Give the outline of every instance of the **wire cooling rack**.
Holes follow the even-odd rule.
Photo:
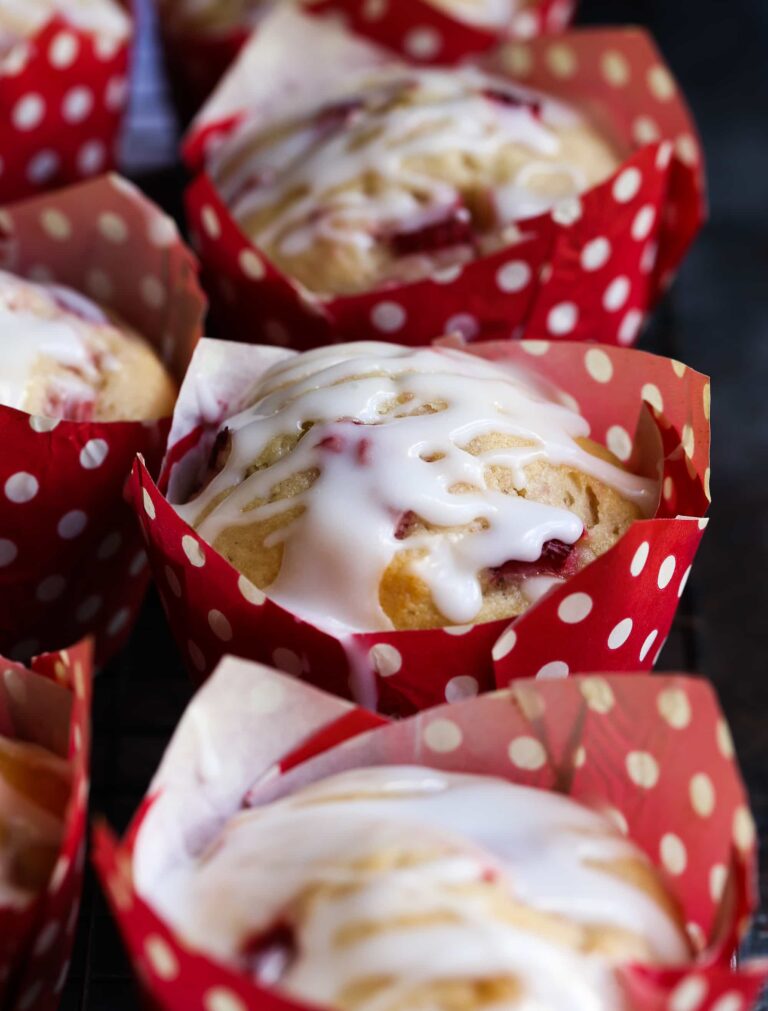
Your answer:
[[[678,358],[715,376],[713,407],[715,432],[722,425],[723,439],[715,442],[713,466],[715,502],[712,521],[658,668],[700,672],[714,680],[733,730],[763,840],[768,817],[768,680],[765,676],[768,548],[764,518],[768,513],[768,405],[765,394],[768,305],[765,279],[768,275],[768,205],[765,194],[744,183],[736,197],[727,194],[728,213],[718,216],[698,244],[673,291],[643,339],[644,348]],[[122,832],[143,795],[170,736],[192,692],[155,594],[151,593],[128,648],[97,679],[95,691],[92,810],[105,816]],[[766,92],[750,79],[750,49],[760,32],[730,34],[718,0],[680,0],[673,6],[639,0],[584,0],[584,19],[647,22],[663,44],[700,117],[708,146],[728,141],[696,70],[711,48],[722,66],[730,39],[734,46],[747,110],[755,87],[764,104]],[[179,219],[183,174],[173,163],[177,134],[158,67],[158,55],[147,0],[143,0],[131,118],[125,146],[127,169],[146,193]],[[69,978],[62,997],[61,1011],[138,1011],[139,1004],[122,947],[92,873],[88,873]],[[746,954],[768,954],[768,912],[764,904],[743,947]],[[679,42],[697,25],[695,60]],[[732,445],[744,430],[751,434],[744,444],[751,452],[733,453]],[[768,21],[755,16],[768,52]],[[763,895],[768,895],[768,862],[762,854]],[[768,162],[768,138],[754,157]],[[763,468],[754,469],[762,452]]]

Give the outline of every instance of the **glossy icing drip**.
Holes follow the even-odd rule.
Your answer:
[[[690,955],[678,922],[653,894],[613,869],[629,861],[648,862],[605,818],[560,795],[513,785],[491,777],[453,774],[412,766],[352,770],[323,780],[274,803],[232,816],[203,853],[157,880],[151,899],[191,944],[251,972],[264,983],[318,1004],[367,1011],[406,1007],[414,989],[459,980],[515,979],[516,996],[492,1007],[520,1011],[617,1011],[624,1006],[611,966],[631,958],[668,964],[685,962]],[[583,927],[622,934],[624,947],[603,948],[583,943]],[[343,1003],[350,992],[366,993],[365,980],[387,980],[356,1002]]]
[[[299,505],[304,511],[288,525],[270,534],[269,544],[283,544],[282,566],[268,594],[301,616],[328,626],[328,587],[333,586],[333,620],[336,630],[391,628],[379,602],[379,583],[390,561],[405,548],[421,552],[412,566],[429,587],[440,613],[456,624],[471,622],[482,604],[480,573],[510,561],[533,562],[540,558],[545,543],[555,540],[571,546],[583,535],[583,524],[574,512],[499,491],[489,485],[489,467],[509,468],[519,491],[526,488],[526,467],[538,461],[571,466],[608,484],[648,514],[655,507],[656,483],[634,475],[585,451],[575,440],[588,435],[589,423],[523,370],[451,349],[410,349],[382,343],[357,343],[320,349],[290,358],[265,372],[251,407],[225,422],[230,448],[225,464],[196,498],[176,508],[211,544],[227,528],[266,520]],[[288,499],[268,502],[272,488],[302,471],[318,474],[311,486]],[[285,436],[298,440],[290,453],[260,470],[252,466],[272,441]],[[400,532],[402,517],[414,514],[439,529],[474,525],[472,531],[416,532],[403,539]],[[467,445],[491,434],[521,442],[473,454]]]

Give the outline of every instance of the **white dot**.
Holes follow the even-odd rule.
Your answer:
[[[656,785],[659,777],[659,766],[655,758],[647,752],[641,751],[633,751],[628,754],[626,760],[626,770],[633,783],[641,788],[650,789]]]
[[[406,313],[403,307],[396,302],[388,301],[383,301],[374,306],[371,312],[371,322],[377,329],[385,333],[392,333],[401,329],[404,325],[406,321]]]
[[[529,265],[523,261],[518,260],[508,262],[501,266],[496,273],[496,279],[498,287],[503,291],[509,293],[519,292],[525,288],[529,283],[531,279],[531,271]]]
[[[677,138],[675,145],[675,150],[679,158],[686,164],[693,167],[697,162],[699,157],[698,146],[694,138],[689,134],[684,134]]]
[[[658,572],[657,583],[659,589],[665,589],[669,584],[675,571],[676,563],[676,559],[674,555],[669,555],[662,562]]]
[[[89,470],[96,469],[102,465],[107,456],[109,451],[109,447],[106,441],[102,439],[90,439],[83,447],[79,456],[80,465],[85,469]]]
[[[48,889],[49,893],[54,893],[58,891],[69,871],[70,867],[70,860],[64,855],[60,855],[54,867],[49,884]]]
[[[190,639],[187,644],[187,648],[192,662],[196,669],[202,672],[206,666],[206,659],[200,648]]]
[[[710,871],[709,878],[709,891],[713,902],[719,903],[722,898],[728,878],[728,870],[726,866],[722,864],[714,864]]]
[[[47,433],[57,428],[60,423],[60,419],[47,417],[40,415],[31,415],[29,419],[30,428],[35,432],[39,434]]]
[[[660,391],[656,385],[648,383],[642,387],[641,396],[643,400],[648,402],[656,411],[663,412],[663,399]]]
[[[613,375],[613,366],[610,358],[604,350],[593,348],[586,352],[585,357],[585,365],[588,373],[596,382],[606,383],[610,381]]]
[[[674,96],[675,90],[675,85],[674,80],[668,70],[664,67],[658,64],[649,69],[647,73],[647,79],[649,88],[654,96],[661,101],[668,101]]]
[[[126,78],[122,76],[114,76],[108,83],[105,93],[105,104],[109,110],[116,112],[122,110],[125,104],[128,92],[128,83]]]
[[[442,718],[430,720],[424,731],[424,742],[430,750],[440,753],[447,753],[455,750],[461,745],[463,738],[461,730],[457,724],[450,720]]]
[[[250,603],[258,606],[263,604],[267,598],[264,592],[257,587],[249,580],[244,576],[240,575],[238,579],[238,588],[243,597]]]
[[[27,168],[27,177],[30,182],[34,184],[42,184],[48,182],[55,175],[59,168],[60,164],[60,160],[58,155],[55,151],[45,150],[37,153],[31,160]]]
[[[625,618],[616,625],[612,630],[608,638],[608,648],[612,650],[618,649],[626,643],[632,631],[634,621],[630,618]]]
[[[603,677],[588,677],[581,680],[580,691],[590,709],[603,715],[611,711],[615,703],[615,696],[609,683]]]
[[[580,261],[582,268],[586,271],[595,271],[600,269],[607,263],[610,258],[612,250],[611,244],[607,238],[603,237],[598,237],[586,244],[582,250]]]
[[[583,208],[580,200],[576,197],[570,197],[561,200],[553,207],[551,213],[553,220],[562,225],[569,227],[581,218],[583,214]]]
[[[234,993],[230,990],[224,987],[217,986],[207,991],[203,998],[203,1003],[204,1011],[248,1011],[246,1004]]]
[[[214,609],[209,611],[208,616],[208,623],[215,636],[223,641],[230,641],[233,636],[232,626],[224,614],[218,610]]]
[[[442,632],[447,635],[458,637],[463,636],[472,631],[476,627],[472,624],[465,625],[451,625],[442,627]]]
[[[537,18],[534,12],[530,11],[523,11],[514,18],[512,34],[524,39],[529,39],[534,37],[539,32],[539,26]]]
[[[492,660],[499,661],[505,658],[512,650],[516,643],[517,637],[515,629],[510,626],[501,635],[492,648]]]
[[[273,677],[268,676],[261,679],[253,685],[249,693],[249,713],[254,712],[260,715],[273,713],[281,708],[285,699],[285,689],[282,683]]]
[[[463,266],[460,264],[455,264],[436,271],[430,277],[431,281],[437,284],[446,285],[451,284],[461,276],[463,272]]]
[[[662,493],[665,500],[670,501],[674,495],[674,484],[671,477],[667,475],[664,479],[662,486]]]
[[[8,500],[17,504],[22,504],[28,502],[36,496],[39,490],[39,482],[33,475],[27,472],[18,472],[6,480],[5,487],[5,494]]]
[[[84,176],[91,176],[101,171],[104,166],[107,156],[106,148],[102,142],[98,140],[92,140],[83,144],[80,149],[77,156],[77,163],[80,174]]]
[[[457,334],[467,341],[473,340],[477,335],[480,329],[479,324],[476,318],[467,313],[463,313],[452,316],[446,323],[444,329],[444,334]]]
[[[35,955],[40,956],[46,953],[52,946],[59,934],[61,929],[60,924],[56,921],[52,921],[45,926],[38,936],[34,946],[34,951]]]
[[[741,806],[734,812],[733,825],[733,838],[736,845],[740,850],[745,851],[750,849],[754,845],[755,837],[755,831],[754,822],[748,808]]]
[[[261,280],[265,275],[266,271],[262,261],[258,255],[253,251],[249,249],[243,249],[239,255],[238,261],[240,268],[245,276],[252,280]]]
[[[582,592],[578,592],[569,595],[562,600],[557,611],[560,620],[568,624],[575,624],[581,622],[589,615],[593,608],[593,601],[590,595]]]
[[[77,37],[68,31],[60,31],[56,35],[50,45],[48,51],[49,62],[55,67],[59,69],[63,69],[71,65],[74,61],[77,55],[79,45]]]
[[[145,512],[150,519],[154,519],[156,515],[156,509],[147,489],[143,489],[143,506]]]
[[[98,222],[98,226],[101,233],[106,239],[117,244],[125,242],[129,234],[128,226],[122,217],[112,212],[104,212],[99,215]]]
[[[559,43],[549,47],[546,54],[546,62],[551,72],[556,76],[562,78],[572,77],[576,72],[578,68],[578,64],[575,52],[569,46]]]
[[[719,997],[715,1003],[711,1005],[710,1011],[743,1011],[745,1005],[743,996],[739,993],[735,991],[731,991]]]
[[[93,105],[93,95],[90,89],[82,86],[78,86],[71,89],[64,98],[62,109],[63,116],[69,123],[78,123],[85,119],[91,112]]]
[[[144,948],[147,959],[156,975],[163,980],[175,979],[179,973],[179,967],[177,959],[171,947],[159,935],[151,935],[144,941]]]
[[[97,595],[92,595],[85,599],[77,608],[75,614],[76,619],[83,624],[93,619],[100,609],[103,602],[101,597]]]
[[[678,598],[682,597],[689,579],[692,570],[692,566],[690,564],[682,576],[678,589]]]
[[[603,298],[603,305],[606,311],[613,312],[620,310],[625,305],[630,293],[631,287],[629,279],[625,276],[619,276],[606,288]]]
[[[552,680],[565,678],[569,673],[569,665],[563,661],[556,660],[547,663],[540,667],[535,676],[539,680]]]
[[[660,844],[660,855],[662,863],[666,870],[671,874],[675,876],[682,874],[687,866],[687,852],[683,841],[676,835],[672,833],[667,833],[662,838]]]
[[[638,309],[630,309],[623,318],[618,331],[618,340],[621,345],[626,346],[631,344],[636,340],[644,319],[644,315],[642,311]]]
[[[160,279],[152,275],[146,275],[141,282],[141,293],[145,303],[151,308],[158,309],[162,307],[166,301],[166,287]]]
[[[528,339],[530,340],[521,340],[519,343],[520,349],[526,353],[533,356],[542,356],[547,353],[552,344],[546,340]]]
[[[637,213],[634,219],[631,230],[633,238],[637,241],[643,241],[647,239],[650,234],[654,224],[656,216],[656,209],[651,205],[644,205]]]
[[[148,231],[150,241],[155,245],[161,248],[165,248],[174,244],[178,238],[178,231],[174,222],[169,216],[158,212],[153,215],[150,221]]]
[[[273,651],[272,656],[273,665],[278,669],[294,676],[300,676],[303,672],[304,667],[302,659],[295,651],[284,647],[279,647]]]
[[[369,660],[372,666],[378,675],[382,677],[388,677],[397,673],[402,668],[402,657],[399,651],[394,647],[386,643],[380,643],[373,646],[369,652]]]
[[[510,743],[508,751],[511,762],[517,767],[524,770],[534,771],[540,769],[546,762],[546,752],[540,741],[530,736],[521,736],[516,738]]]
[[[620,203],[626,203],[632,200],[636,196],[640,189],[642,182],[642,177],[640,172],[636,167],[631,167],[624,170],[617,178],[614,183],[612,192],[615,200]]]
[[[169,565],[165,565],[165,574],[166,580],[173,594],[178,598],[182,597],[182,587],[179,578],[173,569]]]
[[[221,234],[221,227],[219,218],[214,208],[210,205],[205,205],[202,209],[201,214],[201,218],[204,230],[211,238],[215,240],[219,238]]]
[[[431,27],[424,26],[411,29],[407,34],[404,41],[405,50],[413,58],[426,60],[434,58],[441,49],[442,41],[439,33]]]
[[[34,129],[40,124],[45,114],[45,105],[42,97],[38,94],[30,93],[21,98],[14,106],[12,114],[12,120],[15,127],[22,132]]]
[[[708,985],[706,979],[699,975],[692,975],[683,979],[674,989],[669,999],[669,1011],[699,1011],[708,991]]]
[[[628,460],[632,453],[633,445],[632,440],[628,432],[622,426],[614,425],[609,428],[606,437],[606,443],[609,450],[620,460],[624,462]]]
[[[59,598],[62,594],[66,586],[66,579],[61,575],[58,574],[47,577],[38,584],[36,591],[36,598],[43,603],[49,603]]]
[[[64,241],[70,237],[72,233],[72,227],[68,218],[61,212],[53,208],[48,208],[41,213],[40,218],[40,222],[43,228],[50,237],[60,241]]]
[[[0,538],[0,568],[10,565],[16,558],[18,554],[18,548],[10,539]]]
[[[650,549],[649,542],[644,541],[639,546],[634,555],[630,565],[631,576],[638,577],[643,570],[646,564],[649,554]]]
[[[583,767],[585,765],[587,756],[585,746],[581,745],[574,751],[573,760],[574,767],[579,768]]]
[[[601,65],[604,78],[611,85],[615,87],[621,87],[627,84],[630,78],[630,70],[628,62],[621,52],[613,50],[609,50],[604,53],[601,61]]]
[[[130,618],[130,611],[126,606],[117,611],[110,620],[107,626],[107,631],[108,635],[113,636],[117,634],[124,629]]]
[[[659,631],[655,629],[648,634],[641,647],[639,655],[639,661],[644,661],[657,637]]]
[[[578,321],[578,308],[573,302],[563,302],[553,307],[549,312],[547,316],[547,328],[550,333],[556,336],[561,336],[571,332],[575,327]]]
[[[479,685],[477,679],[469,675],[452,677],[446,685],[445,692],[446,702],[453,703],[477,696],[479,691]]]
[[[694,810],[701,817],[709,817],[715,809],[716,798],[714,786],[710,777],[705,773],[697,773],[692,777],[689,788],[691,803]]]
[[[730,760],[734,757],[735,752],[732,737],[728,726],[724,719],[719,719],[716,730],[716,737],[718,749],[723,757]]]
[[[190,535],[184,535],[182,539],[182,548],[187,558],[192,565],[196,567],[203,567],[205,564],[205,555],[201,546],[197,540]]]
[[[645,145],[655,143],[661,138],[661,132],[656,122],[651,118],[647,116],[641,115],[634,121],[632,129],[634,138],[638,144]]]

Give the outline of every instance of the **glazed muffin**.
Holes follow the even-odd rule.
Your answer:
[[[589,425],[567,399],[526,370],[450,348],[409,348],[375,342],[333,346],[283,358],[263,375],[250,396],[251,406],[223,423],[205,472],[179,513],[242,574],[299,617],[341,632],[438,627],[517,616],[549,589],[609,549],[636,518],[655,512],[658,484],[628,472],[609,451],[589,439]]]
[[[426,0],[430,5],[437,8],[456,19],[475,26],[499,31],[509,26],[514,15],[534,5],[535,0]]]
[[[518,221],[535,216],[607,179],[619,165],[620,153],[582,114],[558,101],[472,68],[448,70],[389,67],[356,78],[332,99],[293,118],[262,128],[259,122],[247,118],[210,154],[208,170],[243,233],[285,274],[316,294],[352,294],[427,277],[519,241]]]
[[[129,32],[129,21],[124,11],[115,0],[0,0],[0,56],[17,42],[33,36],[53,17],[61,16],[77,27],[109,37],[122,38]]]
[[[0,271],[0,404],[34,414],[74,421],[150,420],[171,415],[177,392],[174,383],[148,343],[113,315],[71,289],[54,285],[38,285]]]
[[[235,814],[184,865],[167,868],[153,900],[185,941],[288,997],[343,1011],[523,1011],[614,1011],[625,1004],[614,970],[622,964],[676,965],[691,958],[678,910],[648,859],[604,817],[563,796],[513,784],[494,777],[441,772],[416,765],[351,770],[317,782],[282,799]]]
[[[0,908],[25,906],[46,884],[55,863],[63,833],[63,821],[71,790],[71,769],[66,761],[36,744],[10,740],[0,735]]]

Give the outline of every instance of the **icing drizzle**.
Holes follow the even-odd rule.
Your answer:
[[[230,444],[225,464],[194,499],[176,508],[212,545],[225,529],[266,520],[299,506],[300,515],[268,536],[267,545],[283,544],[282,565],[269,595],[299,615],[339,631],[392,628],[379,602],[379,581],[393,558],[406,547],[419,553],[412,567],[428,586],[435,604],[448,622],[471,623],[482,603],[480,573],[511,561],[535,562],[551,540],[572,546],[583,534],[583,523],[573,512],[496,490],[489,484],[489,467],[509,468],[518,491],[526,488],[526,467],[537,461],[567,465],[606,483],[648,515],[655,506],[657,483],[636,476],[587,452],[575,440],[590,433],[586,419],[557,400],[559,395],[521,369],[448,348],[411,349],[383,343],[364,342],[319,349],[285,359],[267,371],[256,388],[252,406],[226,421],[223,434]],[[317,474],[313,484],[289,497],[269,502],[273,488],[301,472]],[[297,440],[292,450],[267,466],[254,469],[254,461],[281,436]],[[442,530],[417,531],[403,539],[402,520],[411,514]],[[506,437],[506,446],[470,453],[469,444],[490,435]],[[333,614],[329,620],[328,587],[333,586]]]

